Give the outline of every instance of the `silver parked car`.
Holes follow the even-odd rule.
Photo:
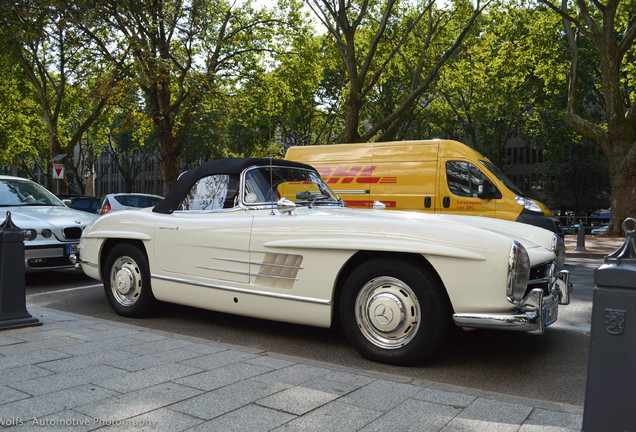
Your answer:
[[[110,194],[105,197],[100,210],[100,216],[111,211],[119,210],[138,209],[150,207],[153,207],[163,200],[163,197],[157,195],[137,193],[118,193],[114,194]]]
[[[5,220],[7,210],[11,212],[11,218],[15,225],[23,230],[25,237],[25,271],[30,272],[40,270],[46,270],[74,268],[74,258],[82,232],[86,225],[97,216],[88,213],[68,208],[60,199],[40,185],[30,180],[18,177],[8,176],[0,176],[0,210],[4,210],[0,215],[0,220]]]

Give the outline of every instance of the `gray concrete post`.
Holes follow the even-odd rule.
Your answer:
[[[589,357],[584,408],[583,431],[588,432],[603,431],[636,431],[636,219],[629,218],[622,224],[627,236],[624,244],[616,251],[605,258],[605,263],[595,271],[595,286],[593,302]],[[628,229],[628,225],[632,225],[633,229]]]

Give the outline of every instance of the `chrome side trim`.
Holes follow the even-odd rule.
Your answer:
[[[91,262],[81,258],[80,257],[79,262],[82,265],[90,266],[88,267],[98,268],[98,264],[96,263]]]
[[[235,271],[210,267],[202,266],[195,266],[195,268],[206,270],[223,272],[225,273],[229,273],[242,275],[255,276],[273,278],[279,279],[292,280],[297,281],[297,278],[293,278],[281,276],[270,275],[257,273],[245,272]]]
[[[154,274],[152,274],[150,278],[172,282],[181,283],[196,286],[224,291],[274,298],[328,306],[331,306],[332,302],[333,301],[314,298],[274,293],[257,290],[233,287],[226,286],[202,282],[166,276]]]
[[[277,267],[293,269],[301,270],[304,268],[299,266],[294,266],[279,264],[273,264],[262,262],[258,262],[239,260],[212,257],[211,259],[228,262],[232,262],[237,263],[254,265],[263,266]]]
[[[370,194],[370,190],[331,190],[337,195],[366,195]]]

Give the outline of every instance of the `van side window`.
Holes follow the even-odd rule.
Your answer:
[[[446,164],[446,173],[449,190],[455,195],[466,197],[477,197],[478,191],[478,187],[486,177],[476,166],[471,163],[463,161],[448,161]]]
[[[237,176],[221,175],[215,175],[199,179],[192,187],[180,205],[178,210],[189,211],[197,211],[216,210],[226,208],[231,208],[237,205],[236,199],[238,196],[239,180]]]

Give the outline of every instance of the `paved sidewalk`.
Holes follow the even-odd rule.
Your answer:
[[[585,236],[585,251],[576,251],[578,236],[576,235],[565,235],[564,237],[567,257],[578,257],[601,258],[614,252],[625,242],[625,237],[616,237],[612,238],[597,236],[593,236],[589,235]]]
[[[42,322],[42,326],[0,331],[0,430],[127,431],[339,431],[518,431],[522,432],[579,431],[582,424],[582,407],[515,397],[344,367],[240,347],[32,306],[28,311]]]

